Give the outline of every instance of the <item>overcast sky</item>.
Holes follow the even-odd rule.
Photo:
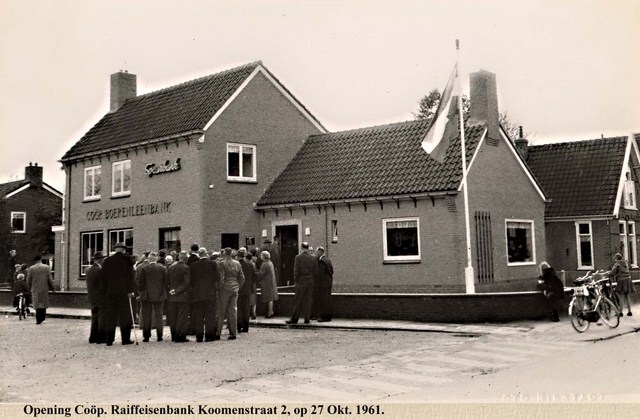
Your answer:
[[[139,95],[260,59],[329,130],[334,131],[412,119],[420,97],[435,87],[442,90],[455,60],[455,38],[461,41],[460,62],[463,85],[468,91],[468,73],[482,68],[496,73],[501,110],[507,111],[512,121],[525,127],[534,143],[587,139],[640,132],[640,6],[639,0],[575,1],[253,1],[231,2],[203,1],[46,1],[0,0],[0,182],[22,178],[29,161],[44,165],[45,181],[62,191],[65,179],[58,159],[109,110],[109,75],[123,68],[137,75]]]

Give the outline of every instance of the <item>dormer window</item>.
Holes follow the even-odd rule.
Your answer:
[[[624,208],[627,209],[633,209],[633,210],[637,209],[636,204],[636,200],[635,183],[632,178],[628,167],[625,173],[624,196]]]

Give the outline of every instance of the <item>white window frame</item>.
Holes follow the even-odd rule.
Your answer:
[[[627,224],[625,220],[619,220],[619,243],[622,243],[622,246],[621,253],[624,259],[624,260],[628,260],[628,256],[627,235]],[[622,231],[620,233],[620,227],[622,227]]]
[[[633,256],[633,260],[637,263],[631,265],[631,267],[636,268],[638,267],[637,251],[636,236],[637,234],[636,229],[636,225],[635,221],[629,219],[628,224],[629,226],[633,225],[633,234],[629,233],[629,228],[627,228],[627,243],[631,243],[631,249],[628,249],[628,251],[632,252]]]
[[[226,172],[228,181],[245,182],[257,182],[257,147],[256,145],[237,143],[227,143],[226,148]],[[239,164],[240,176],[231,176],[229,173],[229,153],[231,147],[240,147],[240,159]],[[242,153],[242,147],[248,147],[252,149],[252,157],[253,155],[252,164],[253,176],[249,177],[243,176]]]
[[[11,212],[10,225],[10,229],[11,233],[22,234],[26,233],[26,225],[27,217],[26,212],[20,211],[13,211]],[[22,215],[23,223],[23,229],[21,230],[14,230],[13,225],[13,221],[15,217],[16,219],[18,215]]]
[[[332,243],[337,243],[338,241],[338,222],[337,220],[333,220],[331,221],[332,239]]]
[[[631,177],[631,172],[629,167],[627,167],[625,172],[623,194],[624,194],[623,205],[625,209],[637,210],[637,205],[635,187],[635,183]]]
[[[132,236],[133,236],[133,228],[122,228],[120,229],[116,229],[108,230],[107,235],[107,246],[109,250],[109,253],[116,251],[114,247],[118,242],[122,242],[126,244],[124,239],[121,240],[118,236],[115,241],[112,242],[111,238],[111,234],[116,233],[119,237],[121,232],[123,234],[130,231]],[[131,249],[131,254],[133,254],[133,249]]]
[[[88,264],[83,264],[83,249],[83,245],[85,236],[98,235],[102,235],[102,243],[103,249],[92,249],[92,252],[89,253],[94,253],[97,251],[105,251],[104,246],[105,246],[104,235],[104,231],[91,231],[87,232],[82,232],[80,240],[80,276],[86,276],[86,271],[91,265],[91,261],[93,254],[86,255],[87,257]]]
[[[112,197],[117,197],[130,196],[131,192],[132,175],[131,160],[129,159],[112,163],[112,173],[111,178],[112,182]],[[129,168],[130,172],[129,177],[130,181],[128,190],[124,190],[124,165],[129,162]],[[120,185],[121,187],[121,191],[117,192],[115,190],[116,185],[115,178],[116,171],[120,171],[122,173]]]
[[[590,221],[575,221],[576,241],[576,245],[578,266],[578,270],[590,270],[594,269],[594,252],[592,222]],[[588,237],[589,237],[591,259],[592,265],[587,265],[583,264],[582,260],[581,249],[581,237]],[[589,234],[581,234],[579,228],[581,224],[587,224],[589,227]]]
[[[420,225],[420,221],[419,217],[404,217],[400,218],[396,218],[382,219],[383,245],[383,261],[388,262],[413,262],[421,260],[421,246]],[[417,242],[418,254],[416,255],[389,256],[387,246],[387,224],[393,222],[398,222],[401,221],[416,221],[417,234],[418,244]]]
[[[85,201],[99,200],[101,197],[100,193],[95,194],[96,174],[96,170],[100,170],[99,176],[102,177],[101,169],[101,165],[96,165],[98,166],[93,166],[84,168],[84,185],[83,196]],[[87,175],[91,172],[92,174],[92,195],[86,195],[87,189]]]
[[[533,219],[505,219],[505,255],[507,263],[507,266],[519,266],[536,265],[536,253],[535,230],[535,223]],[[508,224],[509,223],[531,223],[531,245],[532,249],[530,249],[531,253],[531,261],[525,262],[509,262]]]

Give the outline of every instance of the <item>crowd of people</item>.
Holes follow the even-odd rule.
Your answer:
[[[220,340],[224,330],[224,320],[227,319],[228,340],[236,340],[237,334],[249,332],[250,319],[256,319],[258,290],[260,288],[260,303],[265,305],[265,318],[274,317],[274,301],[278,301],[277,272],[269,250],[270,243],[266,243],[264,250],[242,248],[208,252],[206,248],[193,244],[190,252],[147,252],[140,256],[127,256],[125,243],[116,243],[113,254],[108,257],[100,250],[93,255],[93,261],[86,273],[87,288],[92,316],[89,342],[111,346],[115,339],[115,329],[119,326],[122,345],[132,344],[131,332],[137,317],[142,331],[143,342],[148,342],[155,327],[157,341],[163,341],[163,315],[166,311],[172,341],[177,343],[188,342],[191,334],[198,343]],[[315,255],[310,254],[309,243],[302,243],[303,252],[296,257],[294,265],[295,301],[293,313],[287,324],[296,323],[300,314],[308,324],[313,310],[318,321],[331,321],[330,299],[333,273],[333,268],[322,247],[318,248]]]

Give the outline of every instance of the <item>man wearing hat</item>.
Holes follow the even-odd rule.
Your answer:
[[[123,345],[132,344],[131,335],[131,329],[133,325],[131,316],[129,298],[134,296],[135,288],[133,264],[129,256],[125,254],[126,248],[125,243],[119,242],[115,246],[115,253],[104,261],[102,269],[102,273],[103,277],[106,282],[106,295],[107,300],[106,309],[107,313],[106,330],[106,342],[107,346],[111,346],[115,339],[115,329],[118,324],[120,328],[121,341]]]
[[[301,314],[305,323],[309,323],[314,283],[314,278],[317,267],[317,260],[309,251],[309,243],[303,241],[302,246],[302,252],[294,258],[294,276],[295,292],[293,313],[290,319],[285,322],[288,324],[296,324]]]
[[[218,295],[219,276],[216,263],[208,258],[208,253],[206,248],[203,247],[197,250],[198,260],[194,262],[189,266],[190,270],[190,279],[192,312],[191,325],[196,337],[196,342],[211,341],[216,340],[217,312],[216,306]]]
[[[93,256],[93,264],[86,270],[86,280],[88,297],[91,307],[91,327],[89,339],[89,343],[94,343],[101,344],[106,342],[105,330],[106,310],[106,284],[102,276],[102,265],[106,255],[101,251],[97,251]]]

